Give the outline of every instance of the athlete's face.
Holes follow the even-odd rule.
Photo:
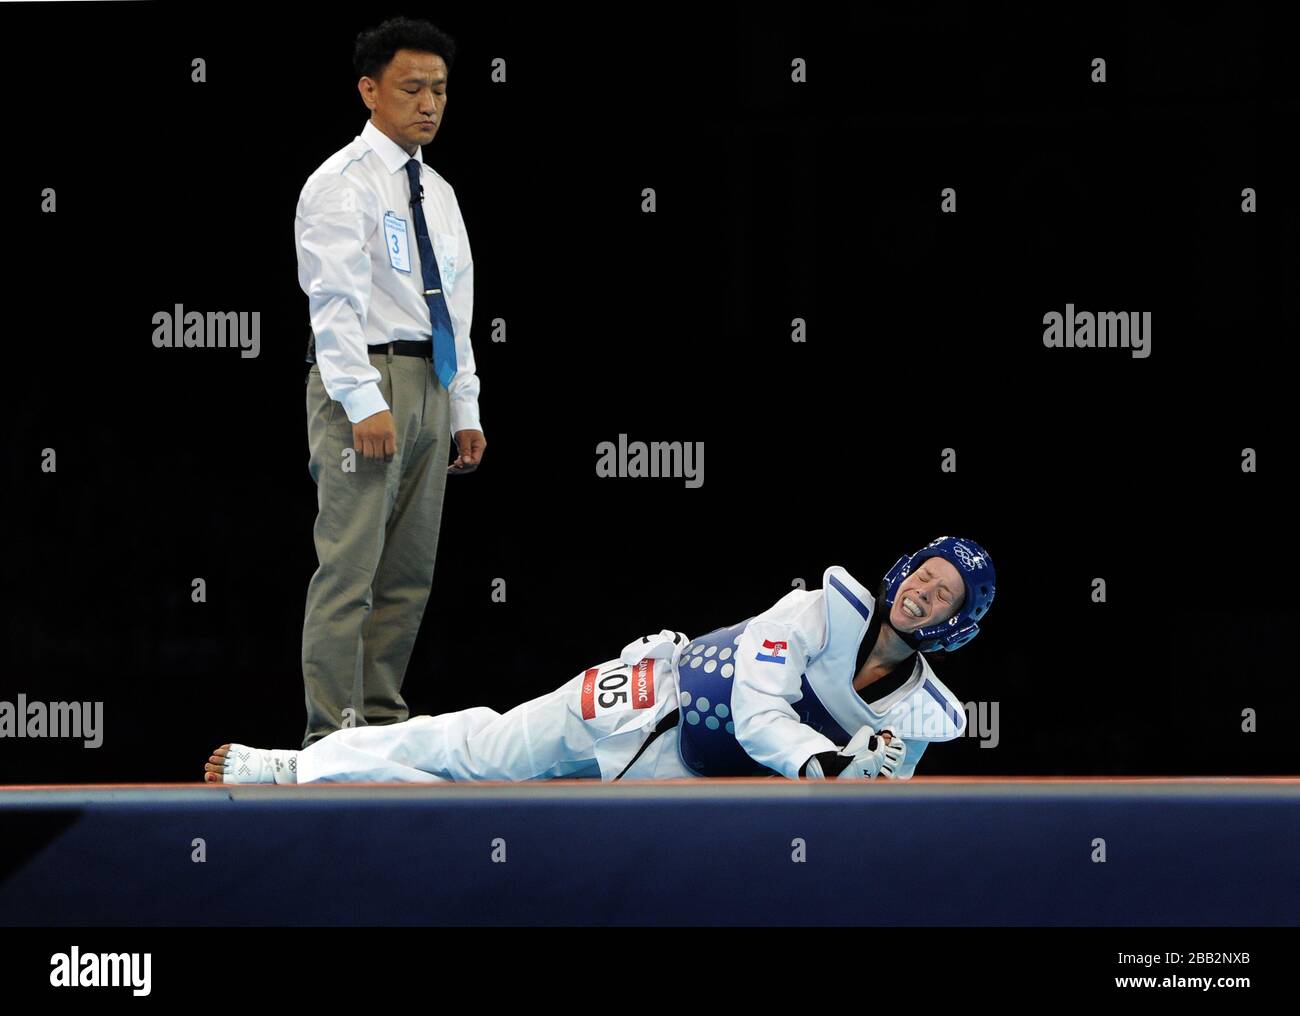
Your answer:
[[[895,597],[889,619],[896,629],[909,632],[922,627],[929,627],[947,620],[960,610],[965,598],[965,585],[956,567],[943,558],[930,557],[905,578]]]
[[[431,143],[442,121],[447,99],[447,69],[443,58],[436,54],[400,49],[395,54],[378,79],[363,76],[358,83],[359,90],[372,115],[376,127],[411,154],[417,146]]]

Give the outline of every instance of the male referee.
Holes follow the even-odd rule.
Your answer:
[[[305,393],[311,473],[319,494],[314,536],[319,565],[308,587],[302,649],[307,717],[304,748],[344,725],[389,724],[409,718],[401,687],[431,587],[447,474],[476,469],[486,448],[478,413],[479,386],[470,340],[474,266],[466,228],[452,186],[421,161],[422,146],[432,141],[445,115],[448,77],[455,53],[454,41],[429,22],[397,18],[359,34],[353,60],[361,97],[371,114],[360,135],[313,171],[300,193],[295,222],[299,283],[307,295],[314,341]],[[448,468],[452,433],[459,453]]]

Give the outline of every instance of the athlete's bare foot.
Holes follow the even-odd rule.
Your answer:
[[[262,749],[236,743],[227,743],[214,750],[205,766],[204,781],[211,783],[248,783],[277,784],[296,783],[297,751],[285,749]]]
[[[214,783],[223,782],[224,764],[231,745],[227,743],[214,750],[204,768],[205,772],[204,778],[205,782]]]

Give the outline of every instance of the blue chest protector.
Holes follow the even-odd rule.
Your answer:
[[[919,653],[917,665],[922,676],[892,698],[894,703],[882,713],[876,711],[852,688],[858,653],[876,603],[870,593],[842,567],[828,567],[823,578],[827,627],[824,645],[809,655],[801,679],[801,698],[792,704],[800,722],[820,732],[835,744],[844,745],[866,723],[878,730],[887,723],[895,726],[902,737],[917,740],[948,740],[964,733],[965,719],[960,702],[939,682]],[[719,629],[690,642],[678,662],[680,716],[678,744],[682,763],[699,777],[781,775],[754,760],[735,738],[731,710],[735,655],[742,634],[752,618],[730,627]]]
[[[781,775],[751,758],[734,736],[734,725],[731,719],[731,690],[734,685],[735,651],[749,619],[733,626],[717,630],[692,641],[682,655],[678,665],[679,699],[682,714],[678,742],[682,762],[697,775],[707,777]],[[848,743],[849,736],[830,715],[815,695],[805,674],[801,679],[802,697],[793,706],[803,723],[817,730],[838,744]]]

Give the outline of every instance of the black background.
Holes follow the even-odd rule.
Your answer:
[[[934,668],[961,699],[999,702],[998,748],[968,738],[928,750],[922,774],[1236,774],[1296,772],[1291,728],[1300,698],[1283,650],[1294,628],[1290,348],[1296,335],[1295,93],[1272,26],[1248,5],[1206,14],[1171,5],[1140,7],[938,4],[898,11],[826,5],[666,5],[603,12],[449,4],[430,10],[215,5],[39,4],[0,9],[11,74],[3,205],[9,245],[5,372],[6,630],[0,700],[104,701],[104,746],[57,740],[0,740],[2,778],[13,783],[198,779],[208,751],[225,741],[295,748],[305,722],[299,655],[306,584],[315,566],[303,396],[307,300],[298,287],[292,228],[296,197],[311,170],[360,132],[366,117],[349,63],[355,33],[392,12],[429,17],[458,40],[445,120],[423,158],[455,186],[476,261],[474,338],[488,451],[476,475],[449,480],[434,588],[404,687],[413,714],[487,705],[504,711],[665,626],[697,635],[763,611],[801,579],[816,589],[826,566],[842,563],[871,589],[898,556],[945,532],[981,541],[998,567],[998,598],[978,639]],[[261,353],[153,348],[151,315],[179,303],[188,309],[261,311]],[[1151,311],[1153,353],[1043,347],[1043,314],[1076,309]],[[596,445],[628,440],[704,442],[704,481],[597,478]],[[792,58],[808,60],[808,84],[789,82]],[[939,213],[942,188],[957,189],[957,215]],[[1108,83],[1089,82],[1093,57],[1107,59]],[[1258,450],[1259,473],[1241,472],[1242,448]],[[57,214],[39,212],[44,187],[57,189]],[[656,188],[658,212],[640,212],[642,187]],[[1239,209],[1246,186],[1258,190],[1258,215]],[[1258,711],[1258,733],[1240,732],[1242,709]],[[807,342],[790,341],[791,318],[807,319]],[[207,60],[207,83],[190,82],[192,58]],[[42,448],[57,450],[57,473],[40,472]],[[193,578],[207,580],[207,603],[190,602]],[[939,470],[946,447],[957,450],[957,473]],[[508,322],[505,344],[488,339],[496,318]],[[506,580],[507,603],[491,601],[493,579]],[[489,79],[496,58],[507,61],[507,83]],[[1090,602],[1100,576],[1109,602]]]

